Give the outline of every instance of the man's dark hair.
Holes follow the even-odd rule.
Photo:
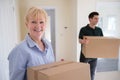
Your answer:
[[[88,17],[89,18],[93,18],[96,14],[98,17],[99,13],[97,12],[91,12]]]

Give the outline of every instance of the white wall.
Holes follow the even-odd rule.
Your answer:
[[[120,27],[119,28],[120,22],[119,23],[120,18],[120,14],[119,16],[120,10],[120,1],[118,2],[98,2],[97,7],[97,9],[100,13],[102,20],[102,25],[101,26],[104,32],[105,37],[106,36],[110,36],[119,37],[120,39],[120,31],[119,33]],[[113,29],[109,29],[108,22],[108,18],[111,18],[109,17],[114,17],[114,19],[116,19],[114,23],[112,25],[111,23],[111,27],[113,25],[114,28]]]

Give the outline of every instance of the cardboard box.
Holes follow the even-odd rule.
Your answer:
[[[95,80],[120,80],[120,71],[109,71],[107,72],[100,72],[96,73],[95,78]]]
[[[62,62],[57,62],[53,63],[40,66],[32,67],[27,69],[27,74],[28,80],[90,80],[90,75],[89,64],[81,63],[66,61],[60,61]]]
[[[84,39],[88,39],[89,40],[88,44],[84,44],[82,48],[82,51],[85,56],[85,57],[90,58],[118,58],[119,51],[119,47],[120,39],[108,37],[101,37],[95,36],[97,37],[93,36],[84,36]]]

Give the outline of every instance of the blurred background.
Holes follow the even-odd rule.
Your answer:
[[[120,10],[120,0],[0,0],[0,80],[9,80],[9,75],[8,62],[7,58],[11,49],[21,42],[24,38],[26,33],[27,33],[24,21],[24,17],[26,12],[28,8],[32,6],[36,6],[44,8],[47,12],[49,16],[48,21],[47,30],[45,33],[45,37],[50,41],[51,41],[54,51],[56,59],[56,61],[60,61],[62,59],[72,61],[79,61],[80,51],[81,47],[79,43],[78,42],[78,36],[80,28],[88,23],[88,19],[87,17],[90,12],[94,11],[98,11],[100,14],[100,19],[98,25],[100,27],[103,29],[104,36],[111,36],[120,38],[120,14],[119,16]],[[97,72],[110,71],[116,71],[120,70],[120,66],[119,58],[117,59],[106,59],[100,58],[98,61]]]

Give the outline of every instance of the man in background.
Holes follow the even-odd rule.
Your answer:
[[[87,44],[89,41],[90,40],[84,39],[83,40],[83,36],[103,36],[103,33],[101,28],[96,26],[99,20],[99,13],[97,12],[91,12],[88,16],[89,22],[90,23],[80,29],[79,36],[79,42],[81,45],[82,48],[83,44]],[[81,48],[80,62],[89,63],[90,64],[90,68],[91,80],[94,80],[95,71],[97,63],[97,58],[86,58],[82,52],[82,49]]]

